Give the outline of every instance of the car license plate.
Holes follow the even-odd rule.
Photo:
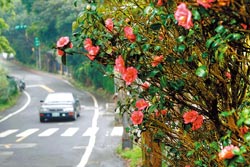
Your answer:
[[[60,115],[60,113],[55,113],[57,112],[53,113],[52,112],[52,117],[59,117]]]

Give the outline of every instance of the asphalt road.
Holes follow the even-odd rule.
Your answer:
[[[26,88],[16,105],[12,108],[0,113],[0,166],[3,167],[122,167],[126,164],[116,155],[115,150],[121,142],[122,128],[114,126],[114,115],[107,111],[107,102],[98,100],[90,93],[78,90],[73,87],[65,80],[60,76],[36,71],[32,71],[8,62],[5,62],[0,59],[0,65],[5,66],[10,74],[22,79],[26,82]],[[40,104],[40,100],[44,99],[48,92],[64,92],[69,91],[75,93],[79,98],[82,106],[81,115],[76,121],[55,121],[40,123],[38,115],[38,108]]]

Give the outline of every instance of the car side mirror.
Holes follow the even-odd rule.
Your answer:
[[[40,100],[40,103],[43,103],[44,101],[45,100]]]

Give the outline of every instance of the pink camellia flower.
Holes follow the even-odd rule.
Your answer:
[[[232,152],[235,151],[239,151],[239,148],[238,147],[233,145],[228,145],[230,146],[225,146],[221,151],[218,156],[219,156],[219,160],[230,159],[234,157],[236,155]]]
[[[128,67],[125,71],[122,76],[123,79],[126,83],[126,85],[129,85],[137,79],[137,76],[138,72],[136,68],[132,67]]]
[[[158,0],[158,1],[156,5],[158,6],[162,6],[163,4],[163,0]]]
[[[114,68],[116,71],[121,73],[122,75],[126,70],[125,63],[121,55],[119,55],[117,59],[116,57],[115,63],[115,67]]]
[[[62,56],[66,54],[65,53],[63,50],[59,49],[57,49],[57,52],[58,56]]]
[[[87,57],[92,61],[95,59],[96,55],[93,55],[87,54]]]
[[[197,2],[198,4],[203,6],[203,7],[207,9],[210,8],[211,8],[211,3],[215,1],[216,0],[197,0]]]
[[[199,115],[197,111],[193,110],[188,111],[190,112],[186,112],[183,116],[185,125],[186,124],[191,123],[195,121],[197,119],[198,115]]]
[[[177,10],[175,12],[174,16],[177,21],[178,21],[178,25],[182,26],[186,29],[190,29],[193,25],[191,17],[192,17],[192,14],[190,10],[188,10],[185,3],[181,3],[177,8]]]
[[[94,56],[98,54],[100,47],[98,46],[92,46],[90,47],[89,48],[88,52],[90,55],[94,55]]]
[[[105,26],[107,29],[107,30],[111,32],[112,31],[114,26],[113,22],[111,18],[107,18],[109,19],[105,20]]]
[[[136,36],[133,32],[133,30],[130,26],[126,26],[124,29],[125,37],[131,42],[135,42],[136,38]]]
[[[192,130],[196,130],[200,128],[202,126],[203,122],[203,116],[202,115],[198,115],[195,121],[192,122]]]
[[[143,115],[142,111],[136,111],[132,112],[131,116],[131,120],[134,125],[137,125],[142,123],[144,114]]]
[[[159,112],[163,115],[166,115],[167,114],[167,110],[162,110]]]
[[[84,46],[85,50],[87,50],[88,51],[90,47],[92,47],[93,46],[92,41],[90,38],[86,38],[84,42]]]
[[[231,78],[231,73],[229,72],[225,72],[225,77],[230,80]]]
[[[138,110],[142,110],[149,106],[149,103],[143,99],[139,99],[141,100],[136,101],[136,106]]]
[[[155,56],[153,57],[153,61],[151,63],[152,67],[156,67],[158,64],[162,62],[164,58],[163,55],[159,55],[161,56]]]
[[[60,37],[58,41],[57,42],[57,48],[61,48],[69,44],[70,42],[69,37],[65,36],[66,37]]]
[[[145,82],[141,85],[143,90],[147,90],[150,86],[148,82]]]

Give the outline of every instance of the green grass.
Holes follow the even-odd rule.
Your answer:
[[[140,147],[138,146],[134,146],[133,149],[128,149],[122,150],[121,144],[119,147],[118,145],[117,151],[116,149],[118,155],[122,158],[128,162],[129,167],[136,167],[141,166],[142,162],[142,152]]]
[[[15,105],[21,94],[19,93],[18,93],[14,95],[6,102],[8,103],[5,103],[1,104],[0,102],[0,112],[2,112],[9,108],[10,108]]]

